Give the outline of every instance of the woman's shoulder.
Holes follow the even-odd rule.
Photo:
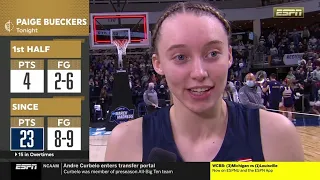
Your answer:
[[[260,113],[260,124],[262,145],[264,156],[266,161],[304,161],[304,156],[301,142],[300,137],[295,127],[291,121],[287,118],[279,113],[275,113],[264,110],[260,110],[259,115]]]
[[[127,136],[129,132],[130,133],[137,133],[141,132],[142,128],[142,126],[141,126],[143,118],[136,118],[138,119],[131,120],[127,122],[123,123],[120,124],[115,127],[112,131],[112,132],[111,136],[115,138],[122,138]]]
[[[142,143],[142,118],[138,118],[118,125],[113,129],[107,143],[106,158],[105,156],[106,161],[141,161]]]

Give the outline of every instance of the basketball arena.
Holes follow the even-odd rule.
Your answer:
[[[320,68],[320,42],[320,20],[319,2],[315,0],[211,0],[207,1],[220,9],[231,25],[232,31],[231,43],[232,47],[233,63],[229,70],[229,81],[233,83],[238,95],[244,85],[247,73],[253,73],[257,79],[268,81],[271,74],[275,74],[278,82],[285,84],[293,78],[292,91],[293,104],[291,109],[284,109],[281,102],[275,110],[270,107],[266,99],[264,105],[268,110],[283,114],[291,120],[300,136],[303,147],[305,161],[320,161]],[[170,5],[181,1],[169,0],[90,0],[90,73],[89,77],[91,118],[89,134],[90,152],[89,158],[91,162],[98,162],[105,161],[105,153],[108,146],[108,139],[115,125],[120,122],[112,119],[115,111],[119,112],[119,107],[125,107],[126,115],[134,114],[134,118],[140,117],[150,113],[144,99],[143,95],[150,83],[154,83],[154,90],[158,93],[159,108],[170,106],[170,94],[164,78],[156,74],[151,63],[152,52],[150,51],[152,32],[163,11]],[[275,7],[286,8],[303,7],[303,17],[275,17],[273,11]],[[117,72],[127,72],[127,77],[117,76]],[[232,96],[231,100],[241,104],[241,101],[237,100]],[[120,101],[121,97],[129,101]],[[125,94],[132,96],[126,99]],[[122,89],[125,85],[126,89]]]

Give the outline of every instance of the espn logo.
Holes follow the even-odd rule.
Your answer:
[[[37,170],[37,164],[16,164],[15,169],[16,170]]]
[[[273,10],[273,18],[304,18],[304,7],[274,7]]]

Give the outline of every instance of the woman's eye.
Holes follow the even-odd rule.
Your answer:
[[[217,56],[218,54],[218,52],[214,51],[212,53],[211,51],[208,55],[209,58],[212,58]]]
[[[179,55],[175,56],[175,60],[176,59],[180,61],[185,60],[187,58],[183,55]]]

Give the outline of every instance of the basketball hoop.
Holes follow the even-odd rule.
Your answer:
[[[126,55],[126,50],[129,43],[129,40],[127,39],[115,39],[112,41],[112,45],[113,43],[117,48],[118,54],[119,56]]]
[[[126,50],[129,43],[129,40],[127,39],[113,39],[112,41],[112,45],[113,44],[117,47],[118,55],[118,68],[121,69],[117,71],[120,72],[126,71],[124,70],[123,69],[123,62],[122,55],[126,55]]]
[[[117,72],[125,72],[123,64],[123,55],[126,55],[126,50],[128,46],[128,45],[131,41],[130,29],[128,28],[124,28],[120,29],[110,29],[110,35],[111,43],[117,47],[118,57],[118,68]]]

